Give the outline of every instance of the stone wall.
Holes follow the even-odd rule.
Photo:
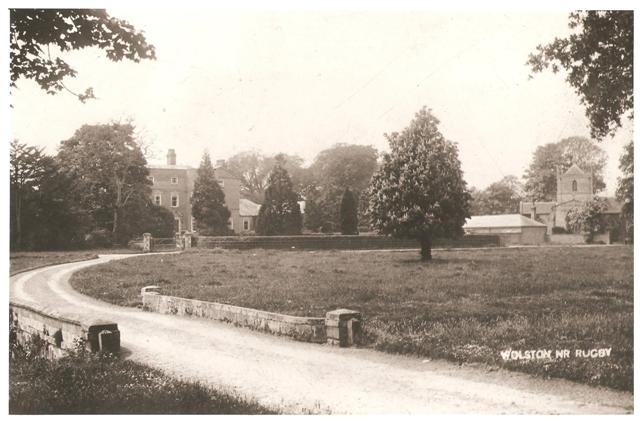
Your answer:
[[[157,292],[157,288],[145,287],[141,293],[144,310],[166,314],[199,317],[232,323],[240,326],[275,334],[288,336],[301,341],[320,343],[326,342],[325,318],[318,318],[291,316],[225,304],[161,295]]]
[[[33,304],[13,299],[10,302],[10,329],[17,342],[24,345],[34,337],[38,337],[45,342],[45,355],[51,359],[59,358],[65,355],[67,351],[73,350],[79,341],[83,342],[88,350],[95,352],[100,351],[118,353],[120,349],[120,334],[116,323],[90,319],[78,316],[64,316],[53,310]]]
[[[402,239],[384,236],[370,235],[358,235],[354,236],[340,235],[302,235],[298,236],[267,236],[201,237],[194,238],[193,245],[202,248],[249,249],[263,248],[268,249],[312,249],[316,250],[327,249],[337,249],[341,250],[352,249],[419,249],[419,243],[414,239]],[[467,248],[501,246],[500,237],[491,235],[467,235],[459,239],[452,239],[448,240],[442,239],[434,241],[433,248]]]
[[[553,234],[549,236],[551,244],[575,245],[578,244],[586,244],[584,235],[580,234]],[[608,231],[602,234],[595,234],[594,238],[592,243],[601,244],[610,244],[610,233]]]

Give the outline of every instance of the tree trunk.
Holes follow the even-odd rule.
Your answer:
[[[115,206],[113,216],[113,226],[112,231],[114,241],[117,237],[117,234],[119,222],[119,208]]]
[[[22,248],[22,196],[19,190],[16,194],[15,215],[16,231],[16,235],[15,242],[18,250]]]
[[[432,258],[431,250],[432,248],[432,243],[431,236],[427,234],[425,234],[420,238],[421,252],[421,260],[424,261],[430,261]]]

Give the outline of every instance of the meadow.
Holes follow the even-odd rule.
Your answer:
[[[434,260],[429,263],[420,262],[415,251],[396,252],[236,250],[193,250],[177,255],[137,257],[84,269],[72,276],[71,284],[80,292],[119,305],[140,306],[140,288],[149,285],[160,285],[163,294],[231,304],[294,315],[319,317],[336,308],[349,308],[361,311],[364,317],[365,346],[388,352],[451,360],[459,364],[480,363],[488,368],[501,367],[547,377],[561,377],[581,382],[632,391],[633,387],[633,248],[629,246],[561,247],[434,251]],[[570,349],[611,348],[611,356],[604,358],[556,358],[536,360],[504,360],[499,353],[506,350]]]

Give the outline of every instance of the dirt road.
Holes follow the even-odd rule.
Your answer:
[[[59,310],[113,320],[119,324],[123,348],[130,359],[159,368],[174,376],[201,381],[257,400],[264,405],[280,407],[288,413],[315,412],[340,414],[385,413],[557,413],[566,414],[633,413],[633,395],[602,388],[594,388],[562,380],[542,380],[521,374],[499,370],[490,372],[484,367],[460,367],[444,361],[425,361],[415,358],[380,353],[365,349],[348,349],[296,342],[235,327],[227,324],[191,318],[161,315],[112,305],[84,296],[71,289],[67,281],[72,272],[83,267],[125,257],[121,255],[112,255],[85,262],[64,264],[36,270],[11,277],[11,296],[38,303]]]

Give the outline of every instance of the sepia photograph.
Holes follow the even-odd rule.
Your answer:
[[[334,415],[634,415],[634,11],[633,3],[544,5],[521,9],[502,3],[481,9],[465,3],[370,2],[273,2],[178,2],[152,6],[123,2],[29,5],[12,2],[5,8],[6,72],[6,187],[8,340],[7,415]]]

